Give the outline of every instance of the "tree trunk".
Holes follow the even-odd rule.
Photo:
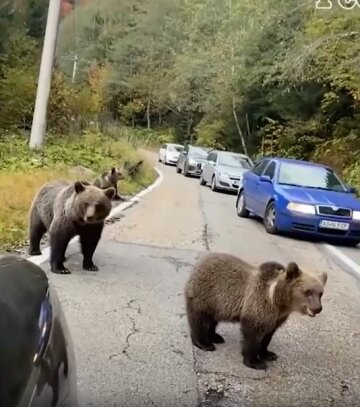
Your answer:
[[[246,114],[246,120],[247,128],[247,132],[248,140],[250,140],[251,136],[249,122],[248,118],[248,114]]]
[[[147,122],[147,128],[149,129],[151,128],[150,111],[150,99],[148,99],[147,104],[146,114]]]
[[[159,109],[158,116],[158,123],[160,127],[162,123],[162,116],[161,109]]]
[[[238,132],[241,141],[244,154],[248,155],[248,154],[244,137],[237,118],[236,109],[235,99],[234,96],[232,100],[233,114]]]
[[[193,123],[192,116],[190,113],[188,121],[187,134],[187,139],[191,138],[190,139],[190,144],[194,143],[193,142],[193,136],[191,131],[192,121]]]

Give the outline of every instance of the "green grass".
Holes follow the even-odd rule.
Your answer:
[[[14,136],[7,137],[0,141],[0,251],[9,251],[23,244],[28,239],[28,211],[32,200],[36,192],[45,182],[56,179],[64,179],[75,180],[78,176],[72,169],[76,166],[83,166],[93,171],[92,175],[84,178],[91,181],[100,173],[107,170],[113,166],[124,167],[125,163],[134,164],[143,159],[137,151],[132,143],[127,140],[110,138],[97,133],[90,132],[78,137],[51,137],[46,140],[46,146],[42,152],[33,152],[28,147],[27,141],[24,137]],[[151,165],[145,161],[138,173],[119,182],[119,192],[123,195],[133,195],[156,180],[156,174]]]

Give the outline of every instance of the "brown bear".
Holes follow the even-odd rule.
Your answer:
[[[104,173],[94,181],[93,185],[99,187],[97,188],[106,189],[110,187],[116,188],[115,189],[116,193],[115,192],[114,200],[122,200],[122,199],[118,194],[118,187],[117,185],[119,180],[121,180],[125,178],[123,172],[119,169],[114,167],[109,171]]]
[[[267,349],[274,333],[287,319],[292,312],[296,312],[313,317],[322,311],[321,299],[327,279],[327,272],[322,273],[318,278],[301,270],[296,263],[290,262],[286,268],[278,262],[265,262],[257,268],[235,256],[223,253],[211,253],[198,261],[185,287],[186,310],[193,344],[203,350],[212,351],[216,349],[213,343],[223,343],[224,339],[216,332],[216,327],[219,322],[240,322],[243,335],[243,345],[242,352],[244,364],[250,368],[259,369],[266,369],[266,361],[271,361],[277,359],[277,355]]]
[[[65,254],[69,242],[74,236],[79,235],[83,256],[83,269],[90,271],[97,271],[98,267],[93,262],[92,258],[101,236],[105,221],[111,210],[111,201],[115,194],[115,189],[111,187],[105,190],[93,186],[86,182],[78,181],[74,183],[63,181],[51,181],[42,186],[33,200],[29,212],[29,232],[30,240],[29,255],[41,255],[40,240],[48,230],[50,239],[50,263],[52,272],[60,274],[70,274],[69,270],[64,266]]]

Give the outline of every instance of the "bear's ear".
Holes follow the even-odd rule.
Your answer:
[[[80,181],[76,181],[78,182],[75,182],[74,186],[76,194],[78,194],[84,191],[85,189],[85,185]]]
[[[324,273],[321,273],[320,277],[321,283],[322,281],[323,286],[325,286],[327,282],[327,279],[328,277],[326,272],[322,272]]]
[[[114,168],[113,166],[111,169],[111,174],[114,174],[116,170],[115,166]]]
[[[286,279],[289,280],[295,279],[300,276],[300,271],[298,265],[294,262],[290,262],[287,267],[286,270]]]
[[[114,198],[116,193],[115,188],[111,187],[110,187],[108,188],[104,191],[104,193],[111,201]]]

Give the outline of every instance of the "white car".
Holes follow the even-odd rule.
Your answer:
[[[178,161],[179,155],[183,150],[185,146],[178,144],[171,143],[167,143],[162,145],[159,151],[159,162],[163,162],[166,165],[176,165]]]

